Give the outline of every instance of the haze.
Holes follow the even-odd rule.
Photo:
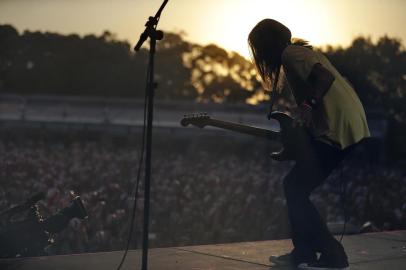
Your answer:
[[[183,31],[187,33],[186,39],[193,42],[204,44],[215,43],[227,49],[236,51],[243,55],[248,57],[248,51],[246,39],[251,28],[260,20],[267,17],[279,20],[285,24],[291,29],[294,36],[305,38],[315,45],[321,46],[326,44],[348,46],[353,38],[360,35],[370,36],[374,39],[386,34],[392,37],[398,37],[404,41],[406,37],[405,19],[406,1],[402,0],[360,0],[356,1],[346,0],[285,0],[281,1],[265,0],[170,0],[164,12],[159,27],[167,31]],[[0,24],[11,24],[20,31],[29,30],[37,30],[63,33],[94,34],[100,34],[106,30],[115,33],[119,39],[125,39],[134,44],[143,30],[143,26],[148,16],[154,15],[163,0],[17,0],[0,0]]]

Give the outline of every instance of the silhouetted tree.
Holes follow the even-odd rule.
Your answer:
[[[197,96],[197,92],[190,79],[191,75],[191,70],[184,65],[183,60],[183,55],[191,50],[192,45],[189,43],[183,40],[182,34],[166,33],[164,39],[157,43],[156,70],[156,78],[159,85],[157,92],[157,98],[166,99],[184,99],[195,100]]]
[[[256,77],[256,73],[253,64],[235,52],[230,53],[215,45],[211,44],[206,46],[195,45],[190,52],[185,55],[185,63],[192,71],[191,81],[199,93],[198,100],[206,102],[208,101],[221,102],[244,102],[249,98],[255,94],[258,89],[259,83]]]
[[[370,39],[361,37],[355,39],[350,47],[346,49],[329,47],[325,52],[339,70],[354,86],[366,106],[370,108],[382,108],[390,115],[401,121],[406,121],[406,82],[405,78],[406,70],[406,53],[399,39],[384,36],[374,44]]]
[[[82,37],[75,35],[61,35],[53,33],[30,32],[18,33],[11,25],[0,25],[0,88],[2,92],[26,94],[77,95],[95,96],[144,97],[146,67],[148,59],[148,51],[144,49],[134,55],[129,43],[117,40],[114,34],[107,31],[100,36],[90,35]],[[184,99],[208,102],[249,102],[253,103],[267,99],[267,95],[262,88],[253,64],[242,56],[234,52],[229,52],[213,44],[202,46],[185,41],[182,33],[166,33],[164,40],[158,42],[156,66],[156,78],[159,85],[156,96],[162,99]],[[324,52],[338,69],[354,86],[367,108],[374,107],[383,108],[396,120],[402,122],[406,120],[405,92],[406,56],[400,40],[384,36],[374,43],[368,38],[360,37],[355,39],[349,48],[327,47]],[[283,96],[288,96],[285,88]]]

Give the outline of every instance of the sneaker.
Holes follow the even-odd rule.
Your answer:
[[[347,256],[342,245],[337,242],[337,244],[335,245],[331,245],[331,246],[326,252],[322,253],[318,261],[312,264],[309,264],[303,268],[298,268],[301,269],[334,269],[338,270],[345,269],[345,270],[349,269],[348,257]]]
[[[269,257],[269,261],[275,264],[280,265],[285,265],[296,266],[302,263],[308,263],[317,262],[317,255],[312,253],[305,256],[298,256],[298,254],[295,250],[295,249],[291,252],[280,256],[271,256]]]
[[[298,265],[298,269],[307,270],[350,270],[348,262],[343,263],[339,264],[335,264],[327,263],[320,261],[316,262],[310,263],[302,263]]]
[[[269,257],[269,261],[275,264],[280,265],[295,265],[294,260],[292,253],[288,253],[280,256],[271,256]]]

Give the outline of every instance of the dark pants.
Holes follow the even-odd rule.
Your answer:
[[[312,191],[322,183],[344,158],[351,148],[345,150],[341,150],[322,142],[312,140],[306,160],[297,161],[294,167],[284,179],[284,189],[287,203],[292,234],[292,240],[294,247],[294,255],[299,262],[314,259],[316,252],[321,252],[324,259],[332,261],[339,260],[348,260],[342,246],[332,235],[329,231],[325,223],[320,216],[317,210],[309,198]]]

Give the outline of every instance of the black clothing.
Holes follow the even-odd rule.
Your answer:
[[[283,183],[288,209],[292,235],[292,240],[294,247],[294,255],[296,263],[306,262],[309,258],[313,258],[316,252],[321,252],[324,259],[332,262],[336,260],[347,262],[347,257],[341,243],[337,241],[329,231],[325,223],[321,218],[317,210],[309,198],[310,194],[316,187],[320,186],[329,175],[339,164],[353,147],[352,146],[342,150],[322,142],[314,140],[310,142],[308,157],[305,161],[297,161],[295,165],[285,178]]]

